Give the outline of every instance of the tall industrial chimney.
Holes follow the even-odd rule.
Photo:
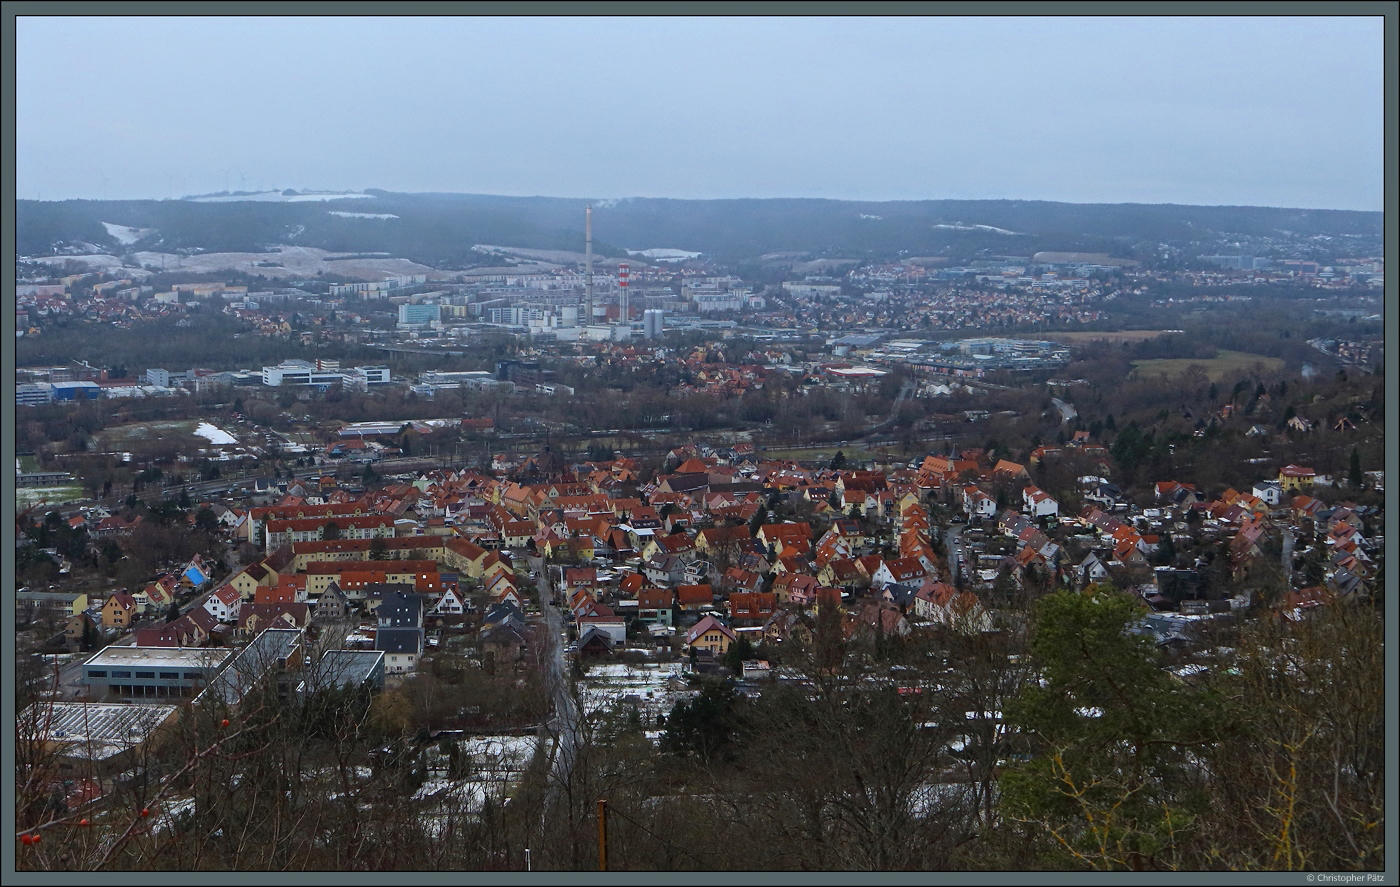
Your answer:
[[[593,275],[591,237],[591,205],[587,205],[585,214],[586,282],[586,307],[584,327],[593,323]]]
[[[624,324],[629,323],[629,263],[620,263],[618,272],[619,282],[619,323]]]

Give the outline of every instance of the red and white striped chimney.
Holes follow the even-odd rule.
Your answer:
[[[629,278],[630,268],[629,263],[620,263],[618,272],[619,282],[619,323],[629,323]]]

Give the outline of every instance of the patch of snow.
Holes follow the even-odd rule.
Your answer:
[[[16,499],[18,503],[23,504],[38,502],[45,504],[61,504],[74,501],[80,501],[84,496],[79,485],[45,487],[22,487],[16,489]]]
[[[500,770],[523,770],[534,756],[538,737],[531,735],[521,736],[476,737],[462,742],[462,750],[471,756],[478,767]]]
[[[414,800],[420,800],[440,794],[445,792],[453,787],[453,782],[442,779],[433,779],[425,782],[414,795]]]
[[[431,799],[445,806],[455,804],[461,812],[479,812],[489,796],[496,804],[505,801],[503,786],[474,780],[455,781],[439,779],[433,779],[425,783],[414,795],[415,800],[424,800]],[[432,829],[435,824],[441,826],[441,813],[427,813],[423,821],[424,826]]]
[[[125,246],[132,244],[153,231],[154,229],[125,226],[106,222],[102,222],[109,235]]]
[[[984,224],[977,224],[969,225],[962,223],[939,223],[932,226],[935,228],[942,229],[969,231],[985,230],[1007,235],[1018,235],[1021,233]]]
[[[909,811],[915,815],[921,816],[945,809],[950,806],[965,802],[970,791],[970,786],[962,783],[925,783],[912,791],[908,799]]]
[[[161,814],[153,831],[156,834],[160,834],[169,829],[173,830],[177,819],[180,815],[195,808],[196,802],[194,798],[176,798],[165,802],[161,810]]]
[[[328,214],[335,216],[349,218],[382,219],[396,219],[401,218],[397,215],[384,213],[360,213],[340,211],[329,211]]]
[[[641,256],[658,261],[681,261],[699,257],[702,253],[670,248],[651,248],[643,250],[627,250],[628,256]]]
[[[226,444],[235,444],[238,442],[236,438],[221,429],[206,422],[201,422],[194,432],[195,435],[206,438],[212,443],[217,445]]]
[[[269,191],[244,194],[224,194],[185,198],[193,202],[220,203],[245,201],[293,203],[300,202],[319,202],[344,199],[372,198],[376,195],[359,193],[315,192],[287,195],[279,191]]]
[[[872,214],[859,213],[859,218],[863,219],[872,220],[882,220],[883,216]]]
[[[318,272],[334,273],[369,280],[381,279],[385,275],[408,274],[436,274],[435,269],[386,254],[377,258],[346,258],[353,254],[332,252],[311,247],[283,244],[274,252],[205,253],[188,256],[144,251],[136,253],[133,258],[146,268],[194,273],[207,273],[228,270],[235,270],[281,278],[314,275]],[[123,268],[122,274],[148,273],[144,272],[129,272]],[[262,264],[270,261],[277,263],[270,267]],[[63,261],[56,256],[51,261]],[[112,262],[120,261],[110,256]]]
[[[103,272],[116,273],[126,277],[141,277],[148,276],[151,272],[135,267],[126,266],[121,258],[112,255],[92,253],[94,254],[24,257],[25,261],[56,265],[62,265],[66,262],[73,261],[83,263]]]

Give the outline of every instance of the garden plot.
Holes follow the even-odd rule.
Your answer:
[[[447,756],[436,750],[428,751],[428,768],[433,775],[414,794],[414,800],[430,802],[436,813],[429,813],[429,820],[448,814],[479,812],[487,800],[500,804],[508,798],[512,788],[535,757],[538,737],[532,735],[519,736],[478,736],[462,740],[458,748],[470,761],[469,778],[461,779],[449,777]]]
[[[687,691],[670,690],[669,681],[683,673],[685,664],[679,662],[669,663],[645,664],[610,663],[589,666],[586,675],[579,683],[580,698],[585,711],[596,711],[605,709],[634,696],[643,724],[656,725],[658,715],[668,716],[677,700],[694,694]]]
[[[536,752],[537,739],[535,735],[479,737],[461,741],[461,750],[472,758],[473,770],[517,775],[528,767]]]

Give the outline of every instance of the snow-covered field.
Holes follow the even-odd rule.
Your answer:
[[[681,675],[685,667],[682,662],[660,664],[632,665],[625,663],[612,663],[590,666],[580,685],[581,701],[587,710],[594,711],[608,708],[625,697],[635,695],[640,699],[638,709],[644,723],[655,724],[657,715],[668,715],[677,700],[689,694],[685,691],[677,692],[668,688],[670,678]]]
[[[982,224],[967,225],[962,223],[955,223],[951,224],[941,223],[933,225],[934,228],[943,229],[969,231],[976,231],[983,230],[1008,235],[1016,235],[1021,233],[993,226]]]
[[[471,756],[475,767],[485,770],[520,772],[528,766],[536,751],[537,737],[533,735],[524,736],[505,736],[475,737],[463,741],[460,746],[464,752]]]
[[[434,799],[442,803],[455,802],[464,809],[472,811],[480,810],[486,797],[494,797],[498,802],[503,796],[499,783],[470,780],[463,781],[443,779],[432,779],[425,782],[414,795],[415,800]]]
[[[268,191],[248,194],[228,195],[213,195],[185,198],[193,202],[221,203],[236,202],[274,202],[285,203],[308,202],[319,202],[344,199],[373,199],[375,195],[359,193],[302,193],[287,195],[279,191]]]
[[[148,276],[151,272],[143,269],[126,266],[121,258],[115,256],[103,254],[85,254],[36,257],[25,257],[23,260],[60,266],[69,261],[81,262],[103,272],[118,273],[126,277],[141,277]]]
[[[109,235],[124,245],[130,245],[150,233],[153,229],[125,226],[106,222],[102,222]]]
[[[215,426],[205,422],[201,422],[195,430],[193,434],[207,439],[213,444],[217,445],[238,443],[237,439],[225,431]]]
[[[362,213],[339,211],[329,211],[328,214],[335,216],[349,218],[382,219],[396,219],[400,218],[398,215],[392,214]]]
[[[84,489],[79,485],[63,485],[46,487],[16,487],[16,504],[22,507],[27,507],[32,504],[39,502],[56,505],[83,499],[86,495]]]
[[[272,278],[303,276],[309,277],[321,272],[377,280],[393,275],[422,274],[439,277],[446,276],[437,270],[405,259],[392,257],[374,258],[335,259],[350,254],[331,252],[311,247],[283,245],[277,253],[208,253],[186,256],[147,252],[136,252],[135,259],[142,267],[200,273],[235,270]],[[275,263],[271,267],[260,263]]]
[[[627,250],[629,256],[640,256],[659,261],[680,261],[699,257],[702,253],[670,248],[652,248],[644,250]]]

